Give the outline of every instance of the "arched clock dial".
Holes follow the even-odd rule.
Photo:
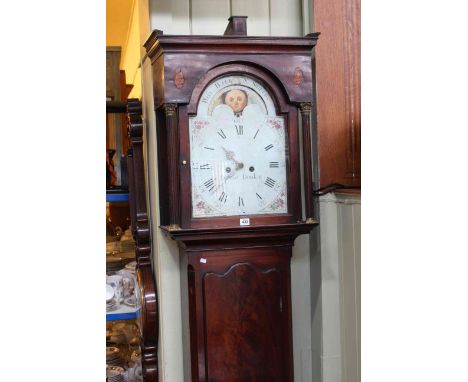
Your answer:
[[[234,75],[214,80],[201,95],[196,117],[189,118],[192,192],[192,217],[236,216],[240,215],[283,214],[288,212],[287,199],[287,166],[286,131],[284,117],[277,116],[272,98],[262,84],[248,76]]]

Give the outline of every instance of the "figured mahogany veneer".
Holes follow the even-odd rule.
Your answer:
[[[159,380],[157,352],[158,348],[159,322],[157,293],[153,275],[151,249],[151,240],[146,203],[146,193],[144,171],[142,129],[143,125],[141,116],[142,110],[141,102],[136,99],[129,99],[127,104],[128,122],[130,145],[127,156],[127,162],[129,177],[129,194],[132,234],[136,244],[137,277],[140,290],[141,309],[140,318],[141,341],[140,341],[144,382],[155,382]]]
[[[203,265],[199,266],[198,274],[202,277],[194,276],[193,285],[201,283],[203,292],[201,296],[204,320],[201,332],[205,340],[205,347],[211,351],[206,352],[205,364],[206,381],[285,381],[291,379],[287,360],[291,351],[289,319],[290,302],[287,295],[287,289],[283,284],[289,282],[281,277],[286,270],[290,261],[286,255],[282,261],[281,256],[273,254],[271,249],[265,248],[257,254],[255,261],[250,260],[246,250],[231,251],[230,257],[238,257],[237,262],[226,270],[226,265],[222,258],[208,253],[203,255],[210,264],[207,271],[202,270]]]
[[[260,66],[273,74],[281,82],[285,89],[291,102],[312,102],[312,92],[311,52],[318,39],[318,33],[311,34],[304,37],[265,37],[233,36],[184,36],[164,35],[155,30],[144,45],[151,60],[153,67],[155,109],[166,103],[187,104],[194,88],[198,82],[211,68],[228,63],[242,62]],[[175,75],[178,69],[182,72],[185,80],[183,88],[175,86]],[[300,68],[303,73],[303,80],[299,86],[294,82],[295,68]]]

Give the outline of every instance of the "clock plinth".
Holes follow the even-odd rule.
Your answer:
[[[246,17],[232,16],[224,36],[171,36],[155,30],[145,44],[153,70],[157,134],[161,229],[178,243],[187,285],[183,289],[187,296],[188,314],[183,319],[190,322],[190,352],[192,381],[220,381],[243,380],[293,382],[293,375],[290,280],[290,260],[295,237],[307,234],[318,224],[314,217],[312,193],[313,185],[311,159],[312,62],[311,55],[319,34],[311,34],[305,37],[247,37]],[[301,185],[299,132],[302,124],[304,178]],[[304,215],[301,200],[301,188],[305,191]]]

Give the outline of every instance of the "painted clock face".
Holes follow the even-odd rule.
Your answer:
[[[287,141],[284,117],[276,115],[274,103],[269,93],[261,83],[249,76],[233,75],[214,80],[201,95],[196,117],[189,117],[192,195],[192,216],[196,218],[245,215],[280,214],[287,213]]]

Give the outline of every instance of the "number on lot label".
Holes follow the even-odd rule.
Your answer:
[[[240,225],[243,226],[249,226],[250,224],[250,219],[248,218],[241,218],[240,221]]]

